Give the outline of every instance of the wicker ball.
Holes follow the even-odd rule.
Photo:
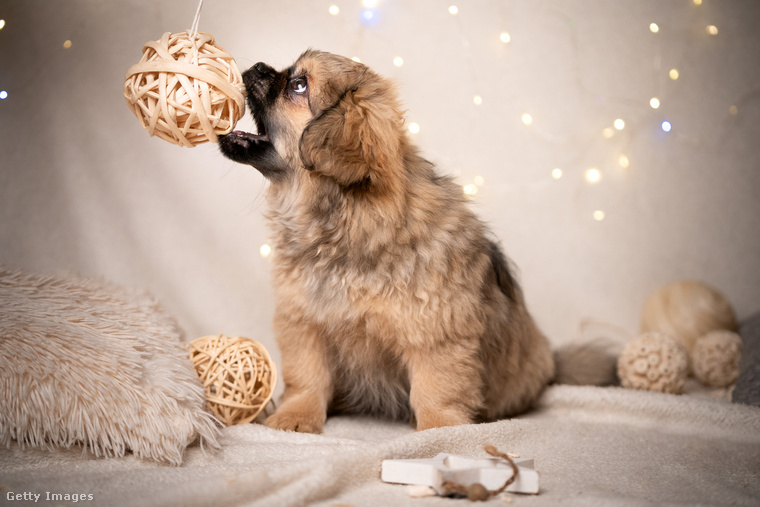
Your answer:
[[[675,394],[681,394],[687,375],[687,355],[682,345],[668,335],[657,333],[644,333],[627,344],[623,349],[618,359],[618,375],[623,387]]]
[[[216,142],[218,135],[229,133],[245,112],[245,102],[241,75],[232,56],[214,43],[214,38],[206,33],[198,33],[193,39],[189,30],[178,34],[165,33],[160,40],[146,43],[143,49],[144,53],[140,62],[130,67],[125,77],[124,94],[128,104],[143,126],[149,133],[177,145],[191,147],[208,141]]]
[[[725,296],[711,286],[699,281],[680,281],[663,286],[652,294],[646,301],[642,311],[641,332],[657,332],[670,335],[683,345],[690,355],[697,338],[711,331],[722,329],[736,331],[737,325],[734,310]]]
[[[192,361],[204,387],[211,411],[227,426],[250,422],[264,409],[271,399],[276,385],[277,377],[276,367],[265,348],[259,343],[251,339],[242,337],[231,337],[222,334],[213,336],[205,336],[192,341],[187,346]]]
[[[735,332],[720,330],[711,332],[697,339],[692,354],[692,359],[694,374],[701,383],[709,387],[725,388],[737,381],[740,371],[739,364],[741,356],[742,344],[741,337]]]

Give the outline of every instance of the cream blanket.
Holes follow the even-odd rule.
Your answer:
[[[211,451],[195,446],[187,450],[183,466],[175,467],[138,460],[132,455],[119,459],[87,459],[78,449],[51,451],[13,447],[0,450],[0,505],[30,505],[37,493],[41,505],[70,505],[75,495],[85,495],[81,503],[96,506],[277,506],[322,505],[389,506],[462,505],[468,501],[443,498],[410,498],[406,486],[383,483],[379,477],[383,458],[430,458],[441,452],[484,457],[482,445],[489,442],[502,450],[533,458],[541,475],[541,494],[534,496],[511,495],[514,505],[754,505],[760,504],[760,408],[734,404],[704,396],[677,396],[612,388],[553,386],[546,391],[537,410],[519,418],[487,424],[462,426],[416,432],[406,425],[355,417],[335,417],[328,420],[323,436],[274,431],[256,423],[223,429],[222,451]],[[496,505],[503,504],[499,498],[490,501]]]

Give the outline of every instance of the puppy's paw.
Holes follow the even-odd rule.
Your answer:
[[[448,426],[453,426],[473,423],[467,412],[453,409],[447,410],[433,411],[425,411],[417,416],[417,423],[416,427],[417,431]]]
[[[281,409],[276,411],[273,415],[267,418],[266,424],[269,428],[307,433],[321,433],[324,425],[325,416],[321,414],[283,410]]]

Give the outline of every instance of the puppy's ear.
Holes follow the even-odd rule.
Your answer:
[[[380,82],[378,77],[372,76],[372,81],[350,88],[342,94],[335,104],[314,118],[303,131],[300,143],[300,156],[305,168],[327,175],[345,187],[359,183],[377,186],[382,185],[397,175],[403,166],[401,147],[403,140],[403,120],[395,102],[395,95],[386,83]]]

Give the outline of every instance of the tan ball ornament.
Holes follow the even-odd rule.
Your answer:
[[[674,394],[681,394],[687,375],[687,367],[688,361],[686,352],[683,346],[670,336],[659,333],[645,333],[626,344],[618,358],[618,374],[622,387]]]
[[[232,337],[221,334],[198,338],[187,345],[187,349],[204,388],[211,411],[227,426],[251,422],[262,412],[272,398],[276,386],[277,376],[276,367],[264,346],[254,340],[243,337]]]
[[[181,33],[166,33],[158,40],[144,44],[142,60],[128,69],[125,79],[124,94],[128,105],[150,136],[157,136],[171,143],[186,147],[193,147],[199,143],[216,142],[218,136],[229,133],[245,112],[244,88],[241,75],[232,56],[216,44],[213,37],[206,33],[189,30]]]
[[[711,332],[697,339],[692,354],[692,358],[694,374],[701,383],[708,387],[725,388],[736,382],[739,376],[740,370],[739,364],[741,356],[742,344],[741,337],[735,332],[721,330]]]

